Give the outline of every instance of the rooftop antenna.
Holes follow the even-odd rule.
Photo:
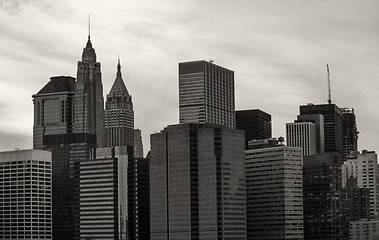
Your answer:
[[[90,41],[90,15],[89,13],[88,26],[88,38]]]
[[[331,94],[330,79],[330,73],[328,63],[327,65],[327,69],[328,83],[328,104],[331,104]]]

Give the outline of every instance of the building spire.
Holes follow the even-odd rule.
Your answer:
[[[118,55],[118,59],[117,72],[117,77],[121,77],[121,67],[120,62],[120,58]]]
[[[89,13],[88,26],[88,41],[90,41],[90,15]]]

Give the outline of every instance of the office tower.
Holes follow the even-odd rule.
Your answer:
[[[248,150],[248,143],[250,140],[267,139],[272,138],[271,127],[271,115],[261,110],[257,109],[250,110],[239,110],[235,112],[236,116],[236,128],[245,131],[245,149]]]
[[[277,146],[245,151],[246,177],[246,185],[247,233],[247,239],[303,239],[303,217],[302,164],[303,159],[301,147],[291,147],[280,145]]]
[[[379,165],[377,162],[377,154],[373,151],[369,151],[365,150],[361,152],[363,153],[356,152],[351,156],[352,158],[346,160],[342,166],[342,187],[345,188],[347,180],[351,176],[357,179],[358,187],[361,188],[369,188],[370,198],[370,220],[379,220],[378,212],[379,214]]]
[[[299,147],[301,147],[304,155],[311,155],[317,153],[316,129],[316,124],[309,122],[296,122],[294,123],[286,123],[286,131],[287,139],[286,141],[288,146]]]
[[[12,151],[0,152],[0,213],[0,239],[52,239],[52,230],[51,185],[51,152],[39,150],[18,150]]]
[[[351,152],[359,150],[358,149],[358,133],[355,114],[354,109],[342,108],[342,123],[343,145],[343,159],[347,159]]]
[[[88,36],[88,40],[86,46],[83,50],[82,57],[82,61],[78,62],[77,76],[76,89],[74,103],[74,133],[87,133],[96,135],[97,147],[102,147],[105,145],[104,126],[104,108],[103,89],[101,75],[100,63],[96,61],[96,54],[94,49],[90,40],[90,36]]]
[[[143,145],[141,131],[140,129],[134,129],[134,157],[139,158],[143,158]]]
[[[110,91],[107,95],[106,103],[105,116],[105,126],[106,146],[110,147],[113,146],[133,146],[134,142],[133,135],[134,137],[134,113],[133,108],[132,97],[129,93],[122,78],[120,61],[118,59],[117,71],[116,78]]]
[[[43,135],[62,134],[71,133],[73,130],[73,125],[72,114],[73,102],[75,91],[75,78],[67,76],[58,76],[54,77],[51,77],[50,80],[38,93],[33,95],[34,113],[33,138],[33,149],[43,149]]]
[[[334,152],[319,154],[304,156],[303,167],[303,193],[304,215],[304,239],[341,239],[343,235],[343,225],[344,227],[340,204],[341,200],[341,189],[342,185],[341,180],[341,165],[342,163],[341,154]]]
[[[244,148],[244,136],[243,131],[229,128],[221,125],[205,124],[180,124],[167,126],[162,132],[151,135],[150,189],[150,195],[151,239],[246,239],[245,179]]]
[[[319,153],[325,153],[324,126],[324,116],[321,114],[311,114],[307,115],[299,115],[297,116],[297,120],[295,120],[295,123],[302,122],[309,122],[315,124],[316,128],[316,152]]]
[[[80,161],[80,239],[92,239],[127,240],[127,234],[128,217],[127,206],[127,179],[128,157],[128,150],[126,146],[121,147],[101,148],[97,148],[96,153],[92,155],[90,159]]]
[[[350,176],[347,181],[344,189],[342,189],[342,198],[340,203],[342,208],[342,221],[344,225],[343,228],[343,239],[349,239],[349,227],[350,229],[349,223],[351,222],[358,221],[362,219],[370,219],[370,197],[368,188],[359,188],[358,186],[357,179],[352,176]]]
[[[179,63],[179,119],[180,123],[208,123],[224,125],[235,129],[235,108],[234,85],[234,72],[225,68],[219,66],[210,61],[193,61],[191,62],[187,62]]]
[[[300,106],[300,115],[321,114],[324,116],[324,134],[325,152],[337,152],[342,154],[343,150],[342,135],[342,111],[337,105],[333,104],[321,104],[317,105],[310,104],[306,105]]]
[[[128,170],[128,211],[129,227],[128,229],[129,239],[137,240],[142,239],[140,240],[150,239],[150,210],[149,177],[149,168],[150,158],[141,158],[133,157],[132,161],[129,161]]]
[[[378,221],[359,220],[361,221],[350,222],[350,240],[374,240],[378,239],[379,235],[379,221]]]

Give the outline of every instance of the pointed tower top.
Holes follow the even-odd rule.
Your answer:
[[[124,82],[122,78],[120,60],[120,58],[118,58],[117,71],[117,73],[116,78],[110,91],[109,95],[127,96],[129,96],[129,94]]]
[[[120,77],[121,79],[121,67],[120,62],[120,58],[118,55],[118,59],[117,72],[117,77]]]
[[[89,13],[88,26],[88,40],[86,46],[86,48],[92,48],[92,44],[90,38],[90,15]]]

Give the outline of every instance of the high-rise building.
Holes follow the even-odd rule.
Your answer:
[[[317,105],[311,104],[300,106],[300,115],[321,114],[324,116],[324,136],[325,152],[337,152],[342,154],[343,150],[342,133],[342,111],[337,105],[333,104],[321,104]]]
[[[359,188],[365,188],[369,189],[370,201],[370,220],[379,220],[379,165],[377,162],[377,154],[373,151],[362,150],[362,153],[354,152],[351,158],[347,159],[342,166],[342,187],[345,188],[347,181],[351,176],[357,179],[357,183]]]
[[[311,155],[317,153],[316,129],[316,124],[309,122],[296,122],[294,123],[286,123],[286,133],[287,139],[286,141],[288,146],[299,147],[301,147],[304,155]]]
[[[341,203],[342,195],[341,190],[342,186],[341,173],[341,167],[342,161],[341,154],[334,152],[327,153],[304,156],[303,167],[303,187],[304,221],[304,239],[342,239],[344,226],[341,208]]]
[[[134,129],[134,157],[139,158],[143,158],[143,145],[141,131],[140,129]]]
[[[250,150],[245,151],[246,178],[247,239],[303,239],[303,212],[302,169],[302,164],[303,158],[301,148],[297,147],[279,146]]]
[[[127,184],[128,150],[126,146],[121,147],[101,148],[97,148],[95,153],[89,159],[80,161],[80,239],[88,239],[95,240],[99,239],[120,240],[126,240],[128,235],[127,230],[128,224],[127,197],[128,193]]]
[[[219,66],[210,61],[211,62],[201,61],[183,62],[179,64],[179,119],[180,123],[208,123],[224,125],[235,129],[235,110],[234,87],[234,72],[228,69]]]
[[[115,146],[134,146],[134,112],[133,108],[132,97],[129,93],[122,78],[120,61],[118,61],[116,78],[110,91],[107,95],[106,103],[105,116],[105,128],[106,146],[110,147]]]
[[[244,148],[244,136],[243,131],[229,128],[225,126],[209,124],[180,124],[167,126],[162,132],[151,135],[150,189],[150,197],[151,239],[246,239],[245,179]]]
[[[129,239],[137,240],[141,240],[150,239],[150,209],[149,174],[149,170],[150,158],[141,158],[133,157],[131,162],[129,160],[128,169],[128,219],[129,227],[128,229]]]
[[[361,221],[358,221],[350,222],[350,240],[374,240],[378,239],[379,235],[379,221],[378,221],[359,220]]]
[[[321,114],[310,114],[308,115],[299,115],[297,116],[297,120],[295,120],[295,123],[302,122],[309,122],[315,124],[316,128],[316,152],[319,153],[325,153],[325,149],[324,130],[324,116]]]
[[[103,88],[102,84],[100,63],[96,61],[96,54],[94,49],[90,40],[90,36],[88,36],[88,40],[86,46],[83,50],[82,57],[82,61],[78,62],[77,76],[76,89],[74,103],[74,133],[87,133],[96,135],[97,146],[102,148],[105,144],[104,127],[104,107]]]
[[[351,152],[358,151],[358,133],[355,114],[354,109],[342,108],[342,124],[343,146],[343,158],[346,159],[348,158]]]
[[[75,78],[67,76],[57,76],[55,77],[51,77],[49,82],[36,94],[33,95],[34,113],[33,138],[33,149],[43,149],[43,136],[46,135],[73,133],[73,120],[72,118],[73,102],[75,91]]]
[[[248,149],[248,142],[251,140],[268,139],[272,137],[271,128],[271,115],[261,110],[257,109],[253,109],[249,110],[239,110],[235,112],[236,116],[236,128],[245,131],[245,149]]]
[[[0,152],[0,199],[0,239],[52,239],[52,212],[51,201],[52,193],[51,182],[52,178],[51,171],[51,152],[39,150],[18,150],[12,151]]]

